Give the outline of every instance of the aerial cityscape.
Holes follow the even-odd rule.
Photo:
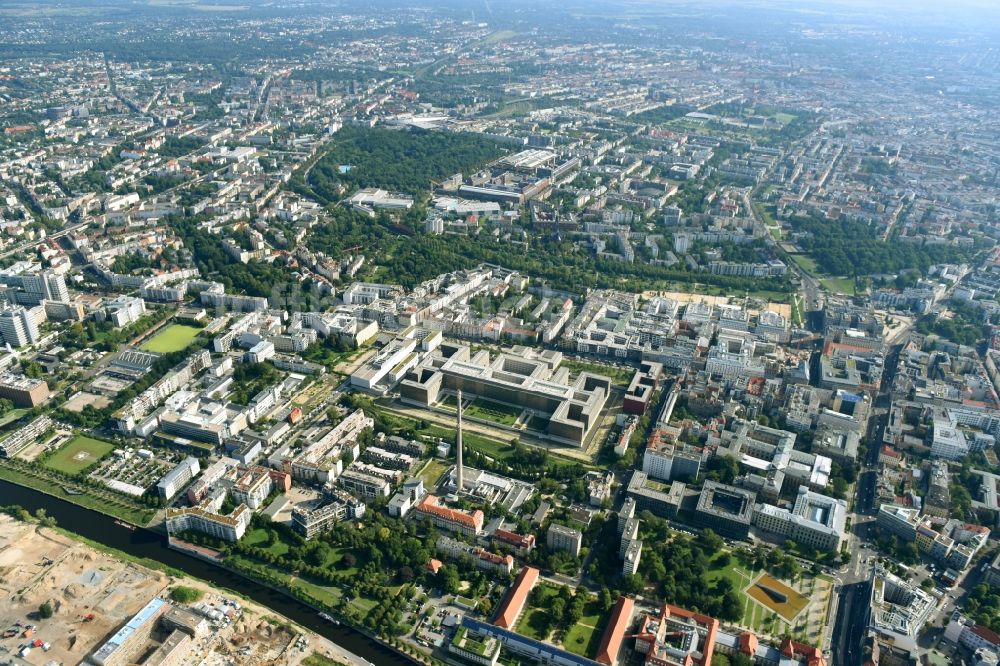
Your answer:
[[[1000,6],[972,0],[874,3],[860,0],[378,0],[0,0],[0,665],[409,666],[896,666],[1000,666]]]

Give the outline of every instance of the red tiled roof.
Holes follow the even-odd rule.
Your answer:
[[[971,630],[974,634],[996,646],[1000,646],[1000,635],[988,628],[982,625],[976,625]]]
[[[699,624],[705,627],[706,631],[702,648],[702,658],[700,663],[704,666],[709,666],[711,663],[715,645],[716,637],[720,624],[718,620],[709,616],[684,609],[666,603],[664,610],[664,617],[675,616],[692,619]]]
[[[526,602],[530,593],[539,577],[539,570],[533,567],[524,567],[520,572],[498,611],[494,625],[506,629],[512,629]]]
[[[634,606],[634,601],[627,597],[621,597],[616,603],[613,609],[596,656],[596,661],[609,666],[613,666],[617,663],[617,659],[627,629],[630,622]]]
[[[827,662],[819,648],[789,639],[785,639],[780,646],[780,651],[784,656],[791,657],[800,657],[806,659],[808,666],[826,666]]]
[[[532,548],[535,540],[533,535],[523,535],[510,531],[502,529],[497,529],[494,533],[494,538],[499,541],[513,545],[519,548]]]
[[[751,655],[755,654],[758,646],[758,639],[753,633],[745,632],[739,636],[739,651],[744,654]]]
[[[478,531],[482,527],[484,514],[478,509],[470,513],[460,511],[447,508],[438,504],[439,498],[433,495],[427,495],[424,499],[415,509],[419,512],[435,515],[451,522],[459,523],[472,528]]]

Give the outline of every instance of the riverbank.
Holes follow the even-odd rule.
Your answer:
[[[20,461],[4,460],[0,467],[0,480],[35,490],[39,492],[125,522],[137,526],[146,526],[155,518],[156,511],[150,507],[142,506],[108,490],[90,487],[77,482],[59,478],[52,474],[47,474]],[[71,498],[65,489],[72,490]]]
[[[42,509],[62,526],[72,528],[72,533],[133,558],[144,558],[202,581],[215,588],[232,590],[300,626],[325,638],[343,650],[359,657],[361,662],[389,666],[412,666],[415,662],[374,638],[342,624],[336,626],[320,618],[314,609],[285,592],[269,588],[238,573],[168,548],[165,536],[143,528],[131,529],[122,526],[109,516],[83,508],[64,499],[0,479],[0,505],[20,505],[32,513]]]

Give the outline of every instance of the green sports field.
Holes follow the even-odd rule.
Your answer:
[[[171,324],[143,344],[140,348],[146,351],[158,353],[169,353],[185,349],[201,331],[201,328],[178,324]]]
[[[77,474],[92,465],[113,450],[114,444],[84,436],[78,435],[67,444],[56,452],[53,456],[44,462],[44,466],[57,471],[70,474]]]

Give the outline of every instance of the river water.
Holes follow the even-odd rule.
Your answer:
[[[17,504],[33,513],[42,507],[62,527],[94,541],[135,556],[157,561],[218,586],[235,590],[258,603],[325,637],[349,651],[379,666],[411,666],[415,663],[363,634],[343,625],[335,626],[319,618],[313,609],[291,597],[254,582],[242,576],[199,559],[168,548],[165,535],[141,528],[130,530],[115,524],[114,519],[97,512],[80,507],[65,500],[0,480],[0,506]]]

